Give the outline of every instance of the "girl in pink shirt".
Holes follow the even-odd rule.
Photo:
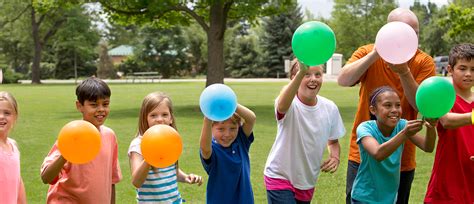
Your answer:
[[[8,135],[15,123],[18,115],[17,104],[15,98],[9,93],[4,91],[0,91],[0,203],[5,204],[14,204],[18,203],[21,204],[26,203],[26,196],[24,187],[20,172],[20,154],[16,142],[12,139],[8,137]]]

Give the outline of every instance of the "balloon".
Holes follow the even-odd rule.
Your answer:
[[[60,130],[58,138],[58,148],[62,156],[68,161],[75,164],[83,164],[88,162],[92,160],[96,157],[100,150],[101,146],[101,138],[100,134],[98,130],[94,125],[89,122],[82,120],[76,120],[68,123]]]
[[[415,54],[417,50],[418,46],[418,38],[416,33],[411,26],[405,23],[401,22],[390,22],[385,25],[378,31],[375,42],[375,48],[383,60],[392,64],[401,64],[406,62],[412,58]]]
[[[223,121],[229,118],[233,115],[237,108],[237,100],[235,94],[231,88],[223,84],[213,84],[204,89],[205,90],[201,93],[200,100],[200,108],[204,115],[211,120],[216,121]]]
[[[182,152],[182,142],[181,138],[179,134],[175,129],[170,126],[166,125],[156,125],[149,128],[143,135],[141,143],[141,150],[144,160],[151,165],[158,168],[164,168],[176,163]]]
[[[321,22],[315,21],[309,21],[299,26],[293,35],[292,40],[292,48],[294,53],[298,60],[306,65],[310,66],[314,66],[318,65],[323,64],[329,60],[332,56],[335,50],[336,46],[336,41],[334,33],[331,28],[327,25]]]
[[[455,91],[453,85],[447,80],[442,77],[435,76],[427,79],[422,82],[418,88],[416,94],[416,104],[420,113],[427,118],[439,118],[449,112],[453,106],[456,98]]]

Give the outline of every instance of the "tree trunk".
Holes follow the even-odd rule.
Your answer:
[[[223,3],[219,1],[216,3],[211,5],[210,14],[210,18],[209,31],[207,32],[208,48],[208,64],[206,82],[206,87],[215,83],[224,83],[224,55],[223,57],[224,49],[224,34],[226,27],[226,17],[224,14],[224,8]]]
[[[36,14],[34,8],[32,8],[31,11],[31,15],[32,35],[34,43],[34,52],[33,63],[31,69],[32,84],[40,84],[40,65],[41,59],[42,43],[40,39],[39,29],[39,25],[36,21]]]

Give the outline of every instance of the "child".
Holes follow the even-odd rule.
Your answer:
[[[207,188],[206,197],[207,203],[211,203],[242,204],[240,203],[250,204],[254,203],[253,194],[250,178],[250,170],[249,151],[251,143],[254,141],[253,129],[256,119],[255,113],[238,103],[236,111],[231,118],[221,122],[212,121],[205,117],[204,118],[200,141],[200,154],[201,162],[209,177]]]
[[[8,136],[16,121],[18,114],[17,103],[14,97],[9,93],[4,91],[0,91],[0,203],[13,204],[19,203],[21,204],[26,203],[26,196],[24,186],[20,172],[20,153],[16,141],[8,137]]]
[[[278,128],[276,138],[266,162],[264,173],[264,179],[267,191],[268,203],[311,203],[317,179],[320,171],[333,173],[337,170],[339,163],[340,146],[338,140],[345,135],[345,129],[338,108],[331,100],[318,95],[323,81],[323,65],[309,67],[299,63],[297,59],[293,59],[290,73],[290,83],[284,87],[275,101],[275,113]],[[329,158],[323,162],[323,154],[326,147],[329,151]]]
[[[456,100],[451,112],[440,118],[440,123],[437,127],[439,138],[433,167],[425,198],[425,203],[474,203],[474,120],[474,116],[472,112],[474,108],[474,94],[471,90],[474,85],[474,44],[470,43],[456,45],[450,52],[448,70],[451,74],[453,83],[456,93]]]
[[[159,92],[154,92],[147,95],[144,99],[142,103],[139,119],[137,136],[131,143],[128,153],[132,176],[132,183],[137,189],[137,199],[139,203],[181,203],[182,199],[178,190],[177,181],[192,184],[197,184],[199,187],[202,183],[201,176],[190,174],[186,174],[180,169],[177,162],[166,168],[154,168],[144,160],[140,148],[142,136],[148,128],[158,124],[168,125],[176,129],[176,121],[173,112],[171,99],[163,93]]]
[[[58,149],[57,140],[42,164],[41,171],[41,178],[44,184],[50,184],[47,196],[47,203],[115,203],[115,184],[119,182],[122,177],[119,165],[117,152],[118,148],[115,133],[109,128],[103,125],[110,111],[110,100],[111,92],[106,83],[99,79],[91,77],[85,80],[77,86],[76,91],[77,100],[76,105],[77,110],[82,113],[83,120],[90,122],[99,130],[101,137],[101,150],[95,159],[85,164],[73,164],[67,161],[60,153]]]
[[[391,88],[387,86],[377,88],[373,91],[370,97],[369,109],[371,114],[371,120],[361,123],[357,129],[357,142],[361,156],[361,163],[356,176],[351,193],[352,197],[352,203],[394,203],[397,198],[397,191],[399,184],[401,156],[405,140],[408,139],[421,149],[427,152],[432,152],[434,148],[436,133],[434,126],[437,120],[429,120],[430,123],[426,122],[427,129],[425,137],[415,134],[422,129],[423,120],[414,120],[408,121],[404,119],[400,119],[402,112],[400,99],[396,92]]]

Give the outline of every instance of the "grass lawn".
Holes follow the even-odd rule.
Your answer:
[[[203,176],[207,182],[207,176],[200,163],[199,156],[199,140],[202,121],[202,115],[199,109],[199,96],[205,84],[201,82],[177,83],[143,84],[111,84],[112,95],[111,100],[111,112],[105,124],[116,132],[119,144],[119,158],[123,176],[123,180],[116,186],[118,203],[135,203],[135,191],[130,178],[130,172],[127,154],[127,149],[137,130],[138,114],[142,99],[149,93],[155,91],[162,91],[168,93],[173,100],[178,130],[183,138],[184,147],[179,166],[187,173],[195,173]],[[21,153],[21,169],[29,203],[44,203],[48,186],[42,183],[40,177],[40,166],[55,140],[61,127],[71,120],[80,119],[81,115],[75,108],[75,85],[6,85],[2,84],[0,90],[10,91],[16,98],[19,104],[19,119],[11,135],[19,144]],[[274,118],[273,102],[285,82],[255,82],[253,83],[227,83],[237,94],[238,102],[248,107],[257,114],[257,123],[254,130],[255,140],[250,150],[251,166],[251,177],[256,203],[266,203],[266,196],[263,180],[263,170],[267,156],[274,141],[276,130],[276,122]],[[321,173],[317,184],[313,203],[343,203],[345,199],[345,182],[347,162],[349,134],[353,121],[358,99],[358,88],[344,88],[339,86],[334,82],[325,82],[320,94],[334,101],[338,106],[348,133],[341,141],[341,164],[337,172],[333,174]],[[422,203],[432,167],[434,154],[428,154],[418,150],[416,175],[411,192],[411,203]],[[205,203],[206,182],[200,188],[194,185],[180,184],[179,188],[183,197],[189,203]]]

